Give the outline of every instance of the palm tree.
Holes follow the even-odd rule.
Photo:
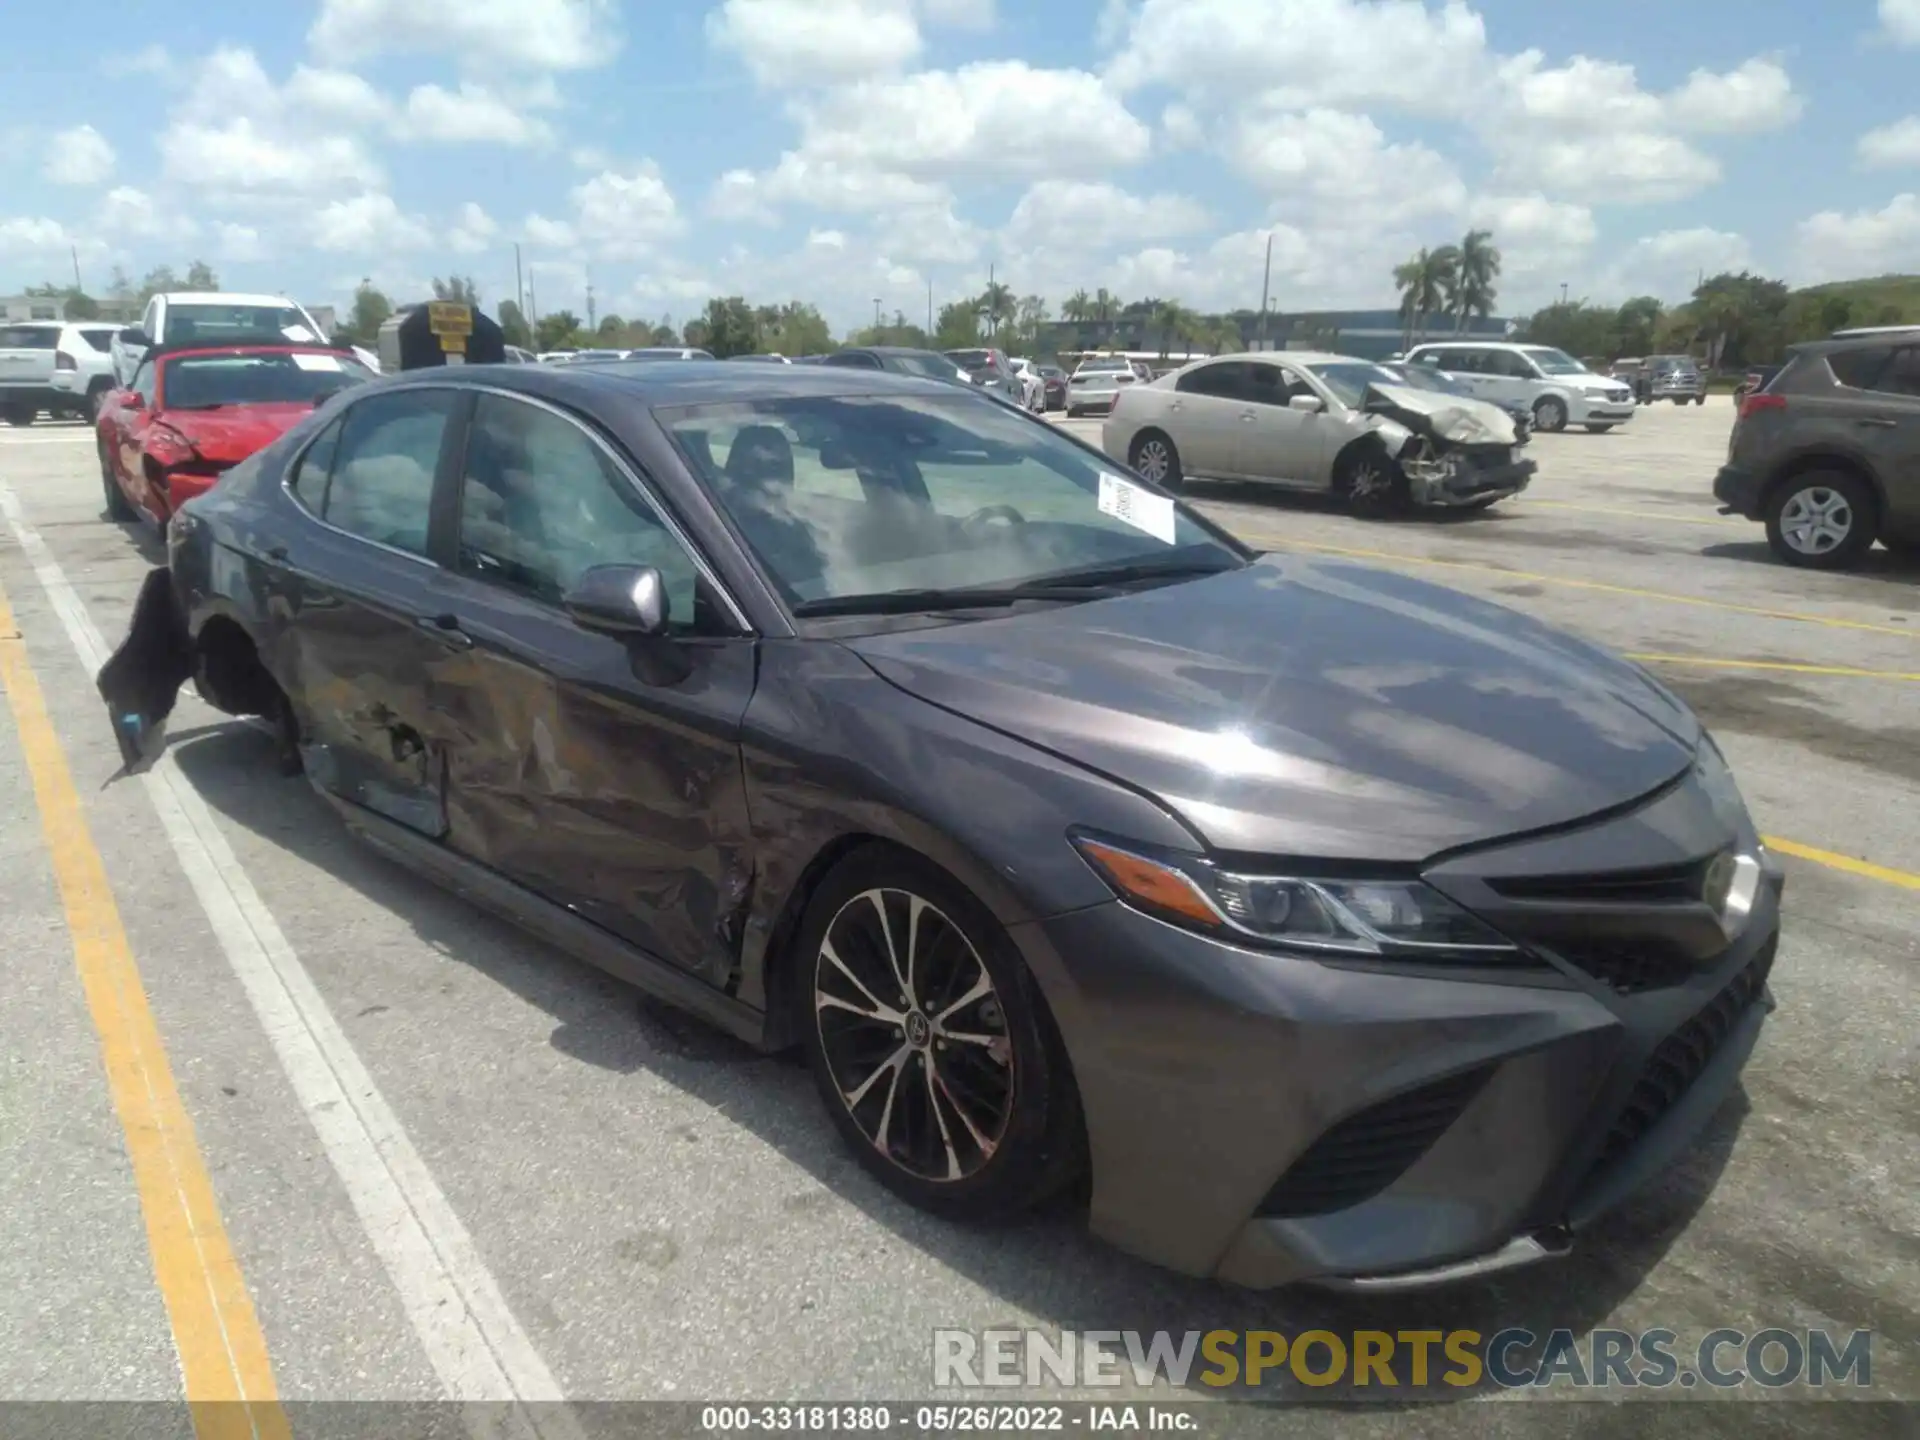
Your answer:
[[[1468,319],[1474,316],[1485,318],[1491,315],[1497,293],[1496,283],[1501,270],[1502,259],[1499,249],[1492,244],[1491,232],[1482,228],[1468,231],[1459,246],[1452,306],[1456,321],[1456,333],[1463,331]]]
[[[985,288],[978,302],[978,309],[988,316],[991,338],[997,338],[1002,325],[1015,314],[1015,299],[1011,287],[1001,282],[992,282]]]
[[[1404,327],[1405,349],[1412,345],[1417,334],[1424,334],[1427,317],[1450,311],[1456,287],[1460,252],[1456,247],[1449,245],[1431,249],[1423,246],[1414,257],[1394,269],[1394,281],[1402,296],[1400,311]]]
[[[1094,302],[1084,289],[1078,289],[1061,304],[1061,318],[1074,323],[1082,323],[1092,318],[1094,313]]]
[[[1117,298],[1104,287],[1099,287],[1093,298],[1093,317],[1098,320],[1103,330],[1102,343],[1111,348],[1113,322],[1120,308]]]
[[[1197,318],[1176,301],[1165,301],[1157,304],[1152,316],[1151,323],[1160,336],[1160,355],[1163,359],[1169,356],[1172,338],[1187,333]]]

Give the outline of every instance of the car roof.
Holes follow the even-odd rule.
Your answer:
[[[157,365],[174,359],[189,357],[303,353],[345,356],[361,363],[351,348],[331,345],[325,342],[270,341],[217,343],[196,339],[182,344],[151,347],[142,359]]]
[[[623,360],[581,362],[559,368],[494,365],[405,371],[391,380],[397,386],[420,381],[437,384],[489,386],[556,398],[587,393],[610,402],[625,398],[653,408],[733,402],[897,393],[903,395],[950,394],[954,387],[934,379],[843,367],[786,365],[746,366],[722,360],[692,360],[669,366]]]

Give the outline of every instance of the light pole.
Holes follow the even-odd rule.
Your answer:
[[[1259,325],[1259,348],[1265,349],[1267,344],[1268,328],[1268,311],[1270,292],[1271,258],[1273,241],[1272,232],[1269,232],[1266,243],[1262,295]]]
[[[877,335],[881,328],[881,309],[882,301],[881,297],[875,297],[873,301],[874,309],[874,329]]]
[[[1564,308],[1568,302],[1569,284],[1563,281],[1560,287],[1561,293],[1560,305]]]

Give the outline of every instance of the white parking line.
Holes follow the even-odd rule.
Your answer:
[[[565,1396],[514,1316],[471,1239],[221,833],[206,803],[166,754],[141,777],[174,852],[396,1290],[448,1398],[464,1402],[510,1402],[554,1408]],[[0,509],[85,668],[94,675],[112,652],[45,543],[29,523],[12,488],[0,480]],[[585,1440],[576,1418],[568,1408],[516,1409],[512,1433],[550,1440]]]

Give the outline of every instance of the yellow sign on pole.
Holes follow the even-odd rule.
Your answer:
[[[443,339],[443,347],[450,350],[456,347],[444,344],[447,339],[457,337],[463,342],[458,348],[464,350],[464,337],[473,333],[473,311],[468,305],[456,302],[428,302],[430,332]]]

